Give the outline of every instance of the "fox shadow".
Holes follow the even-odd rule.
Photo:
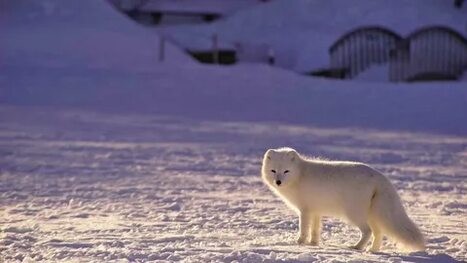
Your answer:
[[[403,262],[424,263],[454,263],[463,262],[443,253],[439,254],[429,254],[425,252],[414,252],[416,253],[412,253],[409,255],[398,255],[397,257],[402,258]],[[375,253],[377,254],[391,256],[391,255],[384,253]]]
[[[441,263],[452,263],[463,262],[461,261],[456,259],[446,254],[439,254],[433,255],[425,254],[427,255],[419,256],[401,256],[402,259],[407,262],[424,263],[434,262]]]

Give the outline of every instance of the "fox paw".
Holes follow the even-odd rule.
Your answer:
[[[307,244],[307,239],[304,237],[299,237],[297,240],[297,244],[302,245]]]
[[[311,240],[308,244],[312,246],[319,246],[319,241],[313,240]]]
[[[350,246],[349,248],[355,250],[362,250],[363,248],[363,247],[356,245],[352,245],[354,246]]]

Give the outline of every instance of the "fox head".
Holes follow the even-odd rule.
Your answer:
[[[295,180],[299,175],[299,155],[294,149],[290,148],[281,148],[277,149],[271,149],[267,150],[263,158],[262,167],[262,177],[265,182],[271,186],[279,189],[288,185],[295,181]]]

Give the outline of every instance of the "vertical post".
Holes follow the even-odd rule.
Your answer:
[[[275,60],[275,53],[273,48],[269,45],[268,46],[267,53],[268,59],[267,57],[268,61],[269,66],[270,65],[274,65],[276,61]]]
[[[350,39],[351,48],[350,49],[351,66],[350,77],[348,78],[352,79],[356,74],[358,69],[358,56],[356,55],[356,51],[358,48],[358,38],[356,34],[353,34]]]
[[[235,50],[235,54],[237,62],[243,62],[245,59],[244,48],[242,43],[240,42],[235,42],[234,45]]]
[[[395,74],[395,69],[396,57],[395,59],[396,53],[396,44],[392,45],[391,45],[390,49],[388,49],[388,54],[387,52],[388,58],[388,78],[390,82],[394,82],[396,81]]]
[[[159,62],[163,62],[165,59],[165,38],[164,36],[160,36],[159,39]]]
[[[342,62],[340,66],[344,71],[346,73],[342,74],[344,75],[342,79],[347,79],[350,73],[350,55],[349,48],[349,44],[347,41],[339,45],[341,45],[343,49],[342,56]]]
[[[217,33],[214,33],[212,37],[212,46],[213,58],[213,62],[214,64],[218,64],[219,62],[219,58],[218,41],[218,37]]]
[[[408,77],[409,77],[415,72],[413,64],[413,62],[411,59],[412,54],[411,49],[414,42],[413,39],[409,39],[402,42],[403,44],[402,49],[403,53],[402,66],[402,70],[400,71],[399,80],[402,81],[406,81]]]

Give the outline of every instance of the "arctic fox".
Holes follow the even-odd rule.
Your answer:
[[[357,226],[361,232],[361,238],[352,248],[360,250],[365,248],[372,233],[373,239],[370,251],[375,252],[379,251],[384,234],[391,237],[405,245],[409,250],[414,251],[424,250],[425,246],[424,238],[417,226],[410,220],[394,187],[383,174],[363,163],[334,161],[328,161],[304,158],[291,148],[269,149],[264,156],[262,166],[262,180],[299,215],[299,236],[297,243],[302,244],[319,245],[321,216],[335,216],[344,219]]]

